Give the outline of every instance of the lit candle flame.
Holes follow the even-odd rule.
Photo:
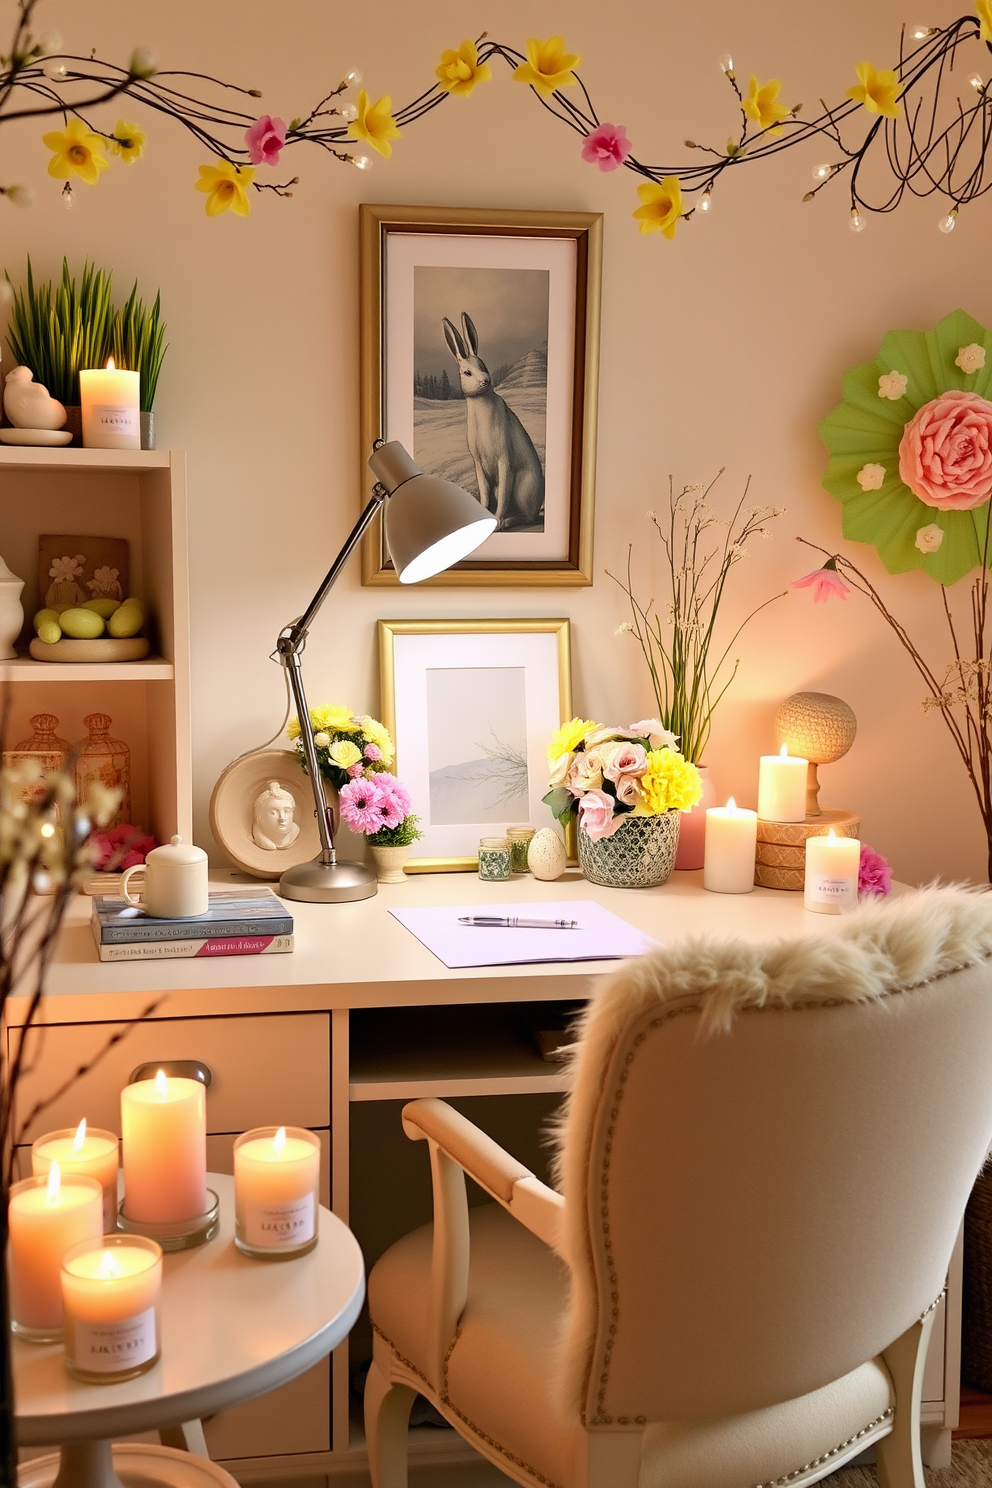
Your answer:
[[[736,800],[732,796],[728,798],[726,809],[728,812],[733,813],[737,811]]]
[[[780,758],[788,758],[788,743],[783,743],[780,750]]]
[[[828,841],[837,842],[837,835],[832,826],[827,834]]]
[[[168,1095],[168,1080],[163,1069],[159,1069],[156,1074],[155,1079],[155,1092],[159,1099],[166,1099]]]
[[[58,1198],[60,1190],[61,1181],[60,1164],[54,1159],[50,1166],[47,1189],[47,1195],[49,1203],[54,1203]]]
[[[286,1128],[283,1126],[278,1129],[273,1139],[273,1147],[276,1154],[281,1155],[284,1151],[286,1140]]]
[[[112,1250],[107,1249],[103,1251],[101,1259],[101,1279],[108,1280],[121,1276],[121,1270]]]
[[[74,1154],[78,1154],[82,1149],[85,1142],[87,1130],[87,1124],[85,1116],[79,1123],[73,1140],[72,1149]]]
[[[106,365],[106,370],[116,370],[116,365],[113,356],[109,356]]]

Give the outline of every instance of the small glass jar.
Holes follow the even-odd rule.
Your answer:
[[[320,1142],[316,1134],[303,1128],[270,1126],[252,1130],[238,1137],[234,1144],[235,1210],[235,1245],[242,1253],[256,1259],[275,1260],[304,1255],[316,1246],[318,1238],[318,1205]]]
[[[98,1179],[82,1174],[67,1173],[63,1179],[54,1164],[48,1176],[24,1179],[11,1186],[8,1210],[8,1267],[12,1331],[30,1342],[46,1343],[61,1339],[63,1324],[61,1288],[61,1261],[67,1250],[86,1240],[98,1240],[103,1230],[103,1191]]]
[[[511,868],[511,851],[509,839],[505,836],[497,837],[493,836],[480,838],[478,861],[479,878],[488,881],[503,881],[509,879]]]
[[[154,1367],[161,1355],[160,1309],[163,1253],[158,1244],[142,1236],[113,1234],[81,1242],[68,1250],[62,1258],[61,1282],[64,1323],[65,1365],[71,1376],[90,1383],[109,1384],[132,1379]]]
[[[511,855],[511,873],[528,873],[528,852],[530,843],[535,833],[535,829],[527,824],[520,826],[511,826],[507,831]]]

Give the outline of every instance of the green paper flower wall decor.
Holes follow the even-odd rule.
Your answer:
[[[843,401],[818,427],[831,456],[822,485],[843,503],[843,536],[874,545],[890,574],[921,568],[939,583],[950,585],[992,556],[987,540],[992,467],[992,333],[960,309],[943,318],[931,332],[895,331],[886,334],[876,360],[848,370],[843,379]]]

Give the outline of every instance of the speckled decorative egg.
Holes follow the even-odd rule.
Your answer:
[[[553,828],[542,828],[536,832],[529,845],[527,862],[530,872],[536,879],[550,881],[559,878],[566,866],[567,858],[565,847],[559,834]]]

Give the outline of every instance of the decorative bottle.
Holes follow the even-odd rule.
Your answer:
[[[85,799],[92,784],[97,783],[120,792],[120,801],[116,811],[108,823],[109,826],[131,822],[131,772],[130,751],[127,744],[108,735],[113,720],[106,714],[94,713],[83,718],[89,732],[85,740],[75,746],[75,778],[77,803],[81,804]]]
[[[20,598],[25,582],[11,571],[5,561],[0,556],[0,660],[10,660],[16,658],[15,642],[21,630],[25,618]]]

